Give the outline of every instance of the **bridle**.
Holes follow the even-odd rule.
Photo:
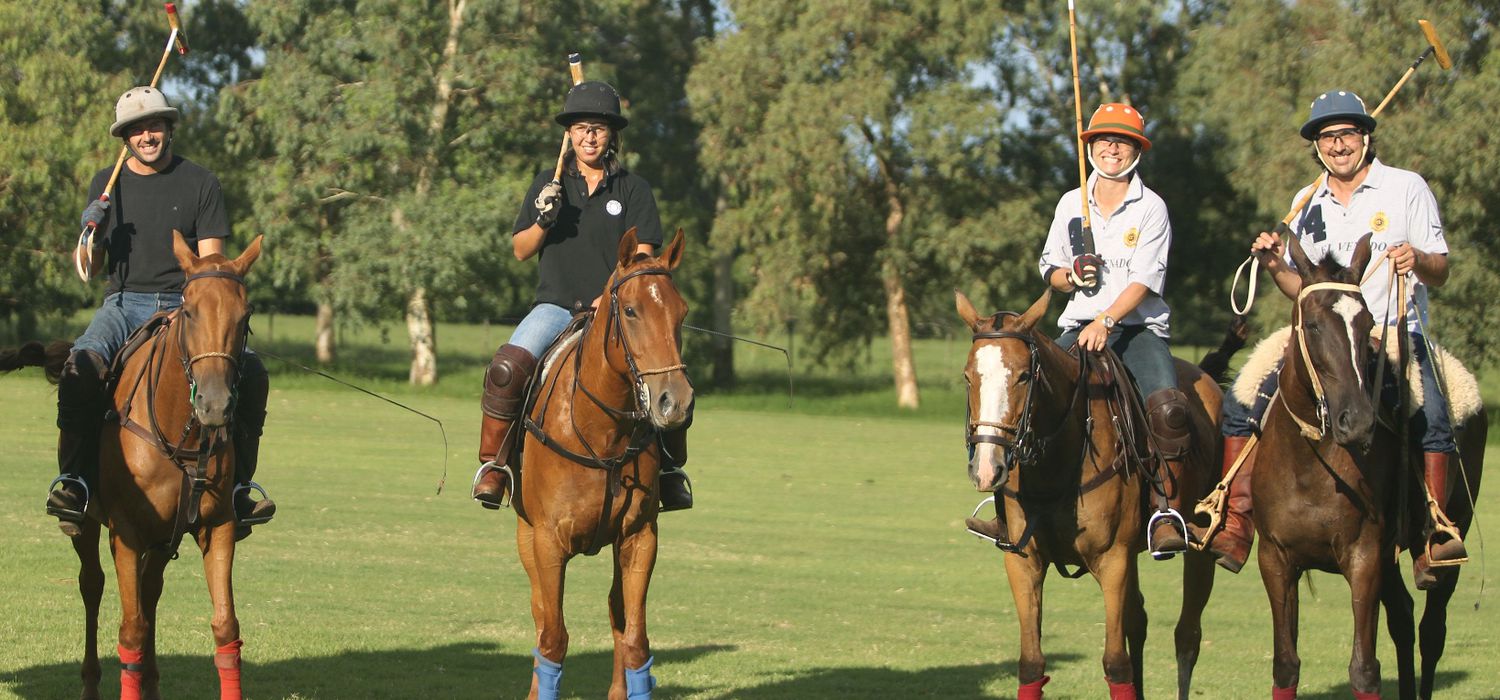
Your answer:
[[[621,309],[619,299],[619,290],[628,280],[649,275],[660,275],[671,279],[672,275],[668,269],[654,267],[637,270],[619,277],[609,288],[609,310],[605,318],[604,339],[607,344],[611,331],[619,339],[630,376],[636,407],[635,411],[617,409],[602,402],[579,381],[578,385],[593,402],[609,414],[621,420],[642,421],[649,419],[650,392],[645,382],[646,377],[674,372],[685,372],[687,365],[681,362],[676,364],[657,368],[641,369],[620,319]],[[575,353],[575,368],[574,381],[578,382],[578,368],[581,362],[582,353]]]
[[[1018,420],[1014,426],[992,421],[976,420],[970,415],[967,421],[966,440],[969,446],[985,443],[1005,448],[997,484],[1003,485],[1008,479],[1011,470],[1035,464],[1047,450],[1051,443],[1067,426],[1080,392],[1085,391],[1087,364],[1080,355],[1080,374],[1076,389],[1070,397],[1069,403],[1056,426],[1044,436],[1037,436],[1032,414],[1036,387],[1046,379],[1041,371],[1041,361],[1039,345],[1031,333],[1001,330],[975,332],[971,339],[976,343],[983,340],[1014,340],[1022,342],[1029,350],[1028,373],[1030,377]],[[1001,312],[993,318],[994,325],[998,327],[1003,316],[1019,316],[1013,312]],[[990,435],[976,433],[979,427],[995,428],[1000,434]]]
[[[1318,373],[1311,360],[1307,345],[1302,303],[1309,294],[1316,291],[1339,291],[1352,293],[1357,295],[1362,293],[1361,287],[1355,284],[1336,282],[1319,282],[1303,286],[1296,299],[1296,321],[1293,326],[1293,332],[1296,337],[1300,354],[1312,386],[1316,411],[1316,423],[1311,423],[1298,416],[1283,399],[1282,403],[1304,437],[1316,441],[1321,441],[1328,431],[1329,419],[1326,395]],[[1360,342],[1360,339],[1351,338],[1351,343]]]
[[[192,368],[198,361],[211,358],[220,358],[228,361],[232,370],[230,385],[232,393],[236,385],[239,368],[239,357],[243,352],[248,339],[248,327],[253,308],[247,301],[245,318],[241,322],[241,344],[233,353],[213,351],[190,355],[187,349],[185,328],[178,331],[179,354],[188,383],[190,404],[196,400],[197,392],[197,383]],[[219,278],[228,279],[243,287],[248,287],[243,277],[231,272],[220,270],[212,270],[189,275],[184,284],[184,294],[188,285],[197,280],[208,278]]]

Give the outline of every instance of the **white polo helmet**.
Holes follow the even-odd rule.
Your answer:
[[[153,117],[162,117],[175,125],[179,117],[179,111],[171,106],[160,91],[148,86],[139,86],[130,89],[119,98],[116,105],[116,119],[110,128],[111,136],[120,137],[125,127],[134,122]]]

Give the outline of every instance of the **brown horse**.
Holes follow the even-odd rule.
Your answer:
[[[1023,314],[1005,312],[982,318],[962,292],[956,295],[958,313],[975,335],[964,373],[969,386],[970,443],[975,448],[969,464],[970,479],[980,491],[995,492],[1009,533],[1005,566],[1020,623],[1019,698],[1039,698],[1047,678],[1041,646],[1041,600],[1047,566],[1054,563],[1066,577],[1092,573],[1104,593],[1105,621],[1104,671],[1113,698],[1130,698],[1142,693],[1143,650],[1148,626],[1138,580],[1137,555],[1145,549],[1144,517],[1148,494],[1145,476],[1136,472],[1119,436],[1109,387],[1080,360],[1035,329],[1050,301],[1050,289]],[[1223,396],[1218,385],[1196,367],[1176,359],[1178,385],[1190,399],[1193,445],[1181,478],[1174,486],[1191,498],[1203,494],[1210,485],[1209,467],[1217,458],[1217,421]],[[1185,554],[1183,603],[1175,634],[1179,697],[1187,698],[1201,639],[1201,616],[1212,590],[1214,567],[1212,558],[1192,550]],[[1082,567],[1069,575],[1063,565]]]
[[[122,611],[118,642],[123,700],[159,699],[159,676],[154,649],[156,608],[162,591],[164,566],[175,557],[182,537],[191,534],[201,550],[213,609],[212,623],[222,700],[240,699],[240,631],[233,604],[231,581],[236,526],[231,500],[234,475],[233,449],[229,439],[237,362],[245,344],[249,316],[244,277],[261,251],[259,237],[235,261],[216,254],[199,258],[174,231],[174,253],[186,276],[182,308],[123,365],[113,390],[113,404],[121,419],[107,421],[102,435],[98,487],[79,535],[71,539],[80,563],[79,585],[85,608],[85,652],[82,670],[84,700],[99,699],[98,615],[105,581],[98,550],[101,525],[109,527]],[[0,372],[26,365],[45,365],[53,381],[71,345],[57,342],[43,352],[39,344],[29,344],[16,354],[0,353]]]
[[[577,336],[565,336],[557,349],[548,355],[536,384],[537,400],[525,417],[527,433],[517,503],[517,542],[521,561],[531,581],[531,603],[538,636],[530,698],[555,699],[569,642],[562,609],[566,564],[577,554],[595,555],[605,544],[613,544],[614,578],[608,601],[614,642],[614,671],[609,693],[611,700],[649,699],[654,682],[645,613],[647,590],[657,555],[658,473],[660,457],[655,434],[681,426],[688,419],[693,390],[680,355],[680,329],[688,309],[670,276],[681,260],[684,244],[681,230],[659,257],[636,253],[637,239],[632,228],[620,242],[617,267],[605,287],[605,299]]]
[[[1269,408],[1255,452],[1251,486],[1255,526],[1262,538],[1257,560],[1270,603],[1274,627],[1273,697],[1294,698],[1300,672],[1297,639],[1299,601],[1297,583],[1304,572],[1314,569],[1342,573],[1351,589],[1355,638],[1348,675],[1357,698],[1379,698],[1380,666],[1375,654],[1380,603],[1384,603],[1390,615],[1389,630],[1398,650],[1402,697],[1414,697],[1412,602],[1393,557],[1398,547],[1421,543],[1424,512],[1415,496],[1403,510],[1400,492],[1423,493],[1414,471],[1401,474],[1399,456],[1406,447],[1392,430],[1377,426],[1377,411],[1369,393],[1369,336],[1374,323],[1361,294],[1358,275],[1370,262],[1369,235],[1359,242],[1348,269],[1327,258],[1314,266],[1294,236],[1289,248],[1303,282],[1293,312],[1293,341],[1288,345],[1279,376],[1278,396]],[[1455,571],[1440,574],[1438,587],[1429,595],[1422,625],[1423,693],[1430,695],[1433,671],[1442,651],[1447,602],[1458,579]],[[1466,496],[1479,485],[1487,418],[1481,413],[1460,440],[1462,462],[1471,480],[1456,479],[1454,518],[1464,530],[1472,519]],[[1397,539],[1402,519],[1415,542]]]

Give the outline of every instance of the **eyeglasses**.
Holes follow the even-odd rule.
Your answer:
[[[1136,141],[1127,137],[1115,135],[1104,135],[1093,138],[1091,143],[1097,144],[1099,143],[1134,147],[1138,145]]]
[[[1354,128],[1347,128],[1338,130],[1318,133],[1317,138],[1317,142],[1324,147],[1331,146],[1337,141],[1341,141],[1347,143],[1357,142],[1365,133],[1362,129]]]
[[[569,131],[576,138],[607,136],[609,132],[609,126],[601,124],[576,123],[569,127]]]

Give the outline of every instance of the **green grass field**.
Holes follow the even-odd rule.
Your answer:
[[[660,698],[773,698],[1014,697],[1016,620],[998,552],[963,532],[962,521],[978,498],[965,478],[958,371],[967,345],[932,340],[918,345],[926,406],[914,415],[895,411],[878,379],[889,365],[877,344],[865,371],[839,388],[839,372],[807,373],[790,410],[773,372],[781,358],[741,354],[749,371],[767,376],[741,392],[702,395],[691,443],[698,508],[661,517],[661,553],[648,608]],[[276,521],[240,545],[235,591],[245,644],[245,686],[251,698],[518,698],[527,691],[533,635],[526,578],[515,557],[513,514],[485,511],[466,498],[478,428],[478,376],[504,329],[443,327],[444,381],[431,390],[405,388],[403,336],[381,344],[377,328],[346,334],[340,371],[446,422],[448,487],[435,496],[445,453],[435,424],[316,377],[276,370],[260,478],[282,506]],[[0,424],[8,441],[0,464],[0,698],[49,699],[77,696],[82,625],[73,553],[41,508],[43,488],[54,473],[54,392],[34,371],[0,378]],[[1270,685],[1270,615],[1254,564],[1239,576],[1221,575],[1210,608],[1194,697],[1264,697]],[[170,567],[157,629],[166,696],[214,696],[208,601],[199,564],[188,548]],[[1044,645],[1049,654],[1049,698],[1102,697],[1102,609],[1095,583],[1049,577]],[[1480,590],[1486,572],[1481,538],[1470,535],[1471,563],[1451,608],[1447,655],[1440,671],[1441,698],[1498,698],[1495,576]],[[1338,577],[1316,573],[1302,590],[1302,698],[1346,698],[1351,625],[1347,588]],[[574,560],[566,599],[572,644],[563,684],[566,697],[602,697],[609,683],[610,646],[605,599],[610,568],[604,558]],[[1146,685],[1152,696],[1168,695],[1176,682],[1171,643],[1181,566],[1141,561],[1151,620]],[[259,322],[256,345],[303,359],[306,319],[277,317],[273,333]],[[118,605],[111,571],[102,618],[106,694],[118,691],[113,652]],[[1394,697],[1394,650],[1382,639],[1386,697]],[[1490,490],[1480,512],[1500,513],[1500,497]]]

